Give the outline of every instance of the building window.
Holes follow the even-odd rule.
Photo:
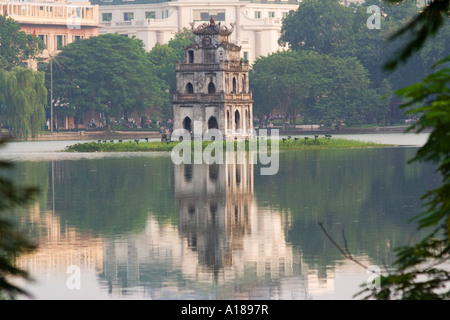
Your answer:
[[[284,12],[283,11],[282,16],[283,19],[287,18],[288,14],[288,12]]]
[[[38,37],[47,47],[47,35],[38,35]]]
[[[275,12],[272,11],[268,13],[269,18],[275,18]]]
[[[102,21],[107,22],[112,21],[112,13],[102,13]]]
[[[81,40],[81,36],[77,35],[76,34],[73,38],[74,43],[75,42],[79,42]]]
[[[146,19],[156,19],[156,13],[155,11],[151,11],[149,12],[145,12],[145,15]]]
[[[130,21],[134,19],[134,12],[125,12],[124,15],[124,21]]]
[[[244,61],[248,61],[249,59],[249,52],[245,51],[243,53],[243,59]]]
[[[183,121],[183,128],[189,131],[190,133],[192,130],[192,121],[189,117],[185,117]],[[192,177],[192,167],[190,166],[186,166],[185,168],[185,178],[186,176],[186,172],[190,172],[191,174],[191,179]],[[188,168],[190,168],[190,170],[186,170]],[[189,181],[191,180],[190,178]]]
[[[212,115],[208,121],[208,129],[218,129],[218,124],[217,119],[213,116]]]
[[[56,35],[56,44],[57,50],[63,49],[62,48],[64,45],[64,36],[62,35]]]
[[[194,51],[190,50],[188,52],[188,63],[194,63]]]
[[[240,114],[238,110],[236,110],[235,113],[235,128],[236,130],[240,129]]]
[[[255,11],[255,19],[260,19],[261,17],[261,11]]]
[[[214,83],[212,82],[210,82],[208,86],[208,92],[209,94],[213,94],[216,93],[216,89]]]
[[[185,93],[188,94],[192,94],[194,93],[194,89],[192,84],[191,83],[187,83],[185,90]]]
[[[215,19],[215,21],[225,21],[225,10],[213,10],[201,9],[199,10],[193,10],[193,20],[196,21],[210,21],[211,17]]]

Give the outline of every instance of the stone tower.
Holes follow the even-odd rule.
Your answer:
[[[233,29],[215,23],[213,18],[209,24],[204,24],[192,29],[195,36],[195,41],[185,48],[185,56],[184,61],[177,64],[176,71],[176,79],[177,85],[173,100],[174,122],[173,129],[185,129],[197,136],[201,133],[202,137],[212,129],[218,129],[225,139],[247,139],[252,138],[253,127],[252,120],[253,115],[252,110],[253,103],[252,95],[249,91],[249,80],[248,76],[249,68],[248,62],[240,60],[240,53],[241,47],[229,42]]]

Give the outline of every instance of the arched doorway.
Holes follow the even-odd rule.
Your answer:
[[[237,130],[241,128],[240,123],[240,114],[238,110],[236,110],[235,113],[235,129]]]
[[[212,94],[216,93],[216,89],[215,86],[213,82],[210,82],[208,86],[208,94]]]
[[[192,130],[192,121],[189,117],[185,117],[183,121],[183,128],[189,132],[193,131]]]
[[[208,129],[218,129],[218,124],[217,119],[213,116],[211,116],[208,121]]]
[[[185,93],[188,94],[192,94],[194,93],[194,89],[192,84],[190,82],[186,84]]]

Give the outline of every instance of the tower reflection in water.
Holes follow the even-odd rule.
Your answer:
[[[222,164],[185,164],[174,167],[175,197],[179,215],[179,231],[186,244],[186,249],[193,255],[197,257],[197,261],[185,261],[182,267],[184,275],[188,278],[194,278],[198,281],[211,282],[220,287],[224,292],[215,292],[225,298],[253,297],[280,298],[281,292],[281,279],[298,275],[295,287],[288,290],[291,299],[294,290],[298,298],[305,298],[306,292],[304,280],[300,275],[300,256],[294,257],[292,246],[285,241],[285,230],[287,221],[277,212],[258,209],[254,196],[254,165],[249,163],[248,159],[235,159],[234,163]],[[236,288],[236,283],[240,285],[240,289]]]
[[[307,297],[310,281],[308,271],[302,263],[301,251],[293,249],[292,245],[286,241],[286,232],[289,228],[289,219],[275,210],[258,207],[254,193],[254,165],[248,163],[248,159],[230,164],[210,165],[169,165],[164,161],[143,159],[75,162],[57,162],[49,174],[55,173],[54,185],[49,191],[57,190],[59,194],[51,198],[51,208],[40,214],[30,216],[33,225],[39,228],[39,251],[21,258],[22,265],[31,271],[38,283],[33,290],[37,298],[86,297],[102,298],[111,297],[166,299],[244,299],[253,298],[276,299],[301,299]],[[100,201],[101,190],[110,192],[109,186],[114,186],[113,177],[118,172],[134,177],[133,200],[123,205],[133,205],[132,209],[125,210],[121,202],[109,207],[108,215],[101,215],[101,206],[96,210],[91,210],[86,214],[88,230],[95,227],[92,223],[104,217],[118,217],[122,219],[104,221],[105,227],[91,234],[81,227],[80,210],[93,206],[63,206],[65,198],[60,195],[63,188],[67,184],[64,178],[73,170],[73,176],[80,177],[79,172],[102,168],[72,182],[70,189],[74,204],[86,200]],[[177,221],[169,221],[149,212],[142,221],[134,219],[138,209],[147,211],[151,208],[143,203],[151,191],[164,187],[168,200],[178,215]],[[81,267],[81,290],[69,290],[66,285],[68,267],[73,265]],[[153,180],[155,173],[173,170],[167,186],[162,186]],[[119,232],[104,232],[119,227],[125,220],[133,220],[138,227]],[[89,193],[95,193],[97,197],[85,197]],[[161,206],[155,206],[152,210],[163,210]],[[91,185],[92,189],[86,190],[85,185]],[[112,199],[103,199],[103,204]]]

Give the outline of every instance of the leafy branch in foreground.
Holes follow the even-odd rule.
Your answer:
[[[426,143],[410,161],[430,161],[437,164],[437,170],[440,174],[442,179],[442,185],[438,188],[428,191],[422,198],[428,200],[425,211],[412,219],[418,222],[418,229],[433,228],[429,236],[413,246],[399,248],[397,252],[396,271],[382,279],[380,292],[372,291],[371,296],[381,299],[395,298],[412,299],[448,299],[450,295],[450,275],[449,271],[450,247],[450,149],[448,129],[450,125],[450,79],[449,56],[438,63],[433,68],[441,68],[427,77],[422,82],[395,92],[407,101],[401,107],[407,110],[408,114],[420,116],[420,120],[409,128],[409,131],[420,132],[429,128],[433,129]]]
[[[406,88],[396,91],[397,95],[402,96],[407,102],[402,105],[409,114],[420,116],[420,120],[410,127],[408,131],[420,132],[426,129],[433,128],[425,145],[419,149],[415,157],[409,161],[430,161],[437,164],[437,169],[442,179],[442,185],[436,189],[428,191],[421,199],[429,201],[425,203],[425,211],[413,218],[418,224],[418,229],[431,229],[429,235],[416,244],[396,249],[396,260],[394,264],[395,270],[380,278],[380,288],[366,288],[356,295],[366,294],[365,298],[386,299],[429,300],[444,300],[450,297],[450,174],[450,145],[449,141],[450,113],[450,79],[449,56],[434,66],[440,69],[427,77],[421,82]],[[343,255],[356,262],[346,250]]]
[[[344,231],[342,231],[342,235],[344,242],[345,248],[342,248],[329,234],[324,227],[322,222],[318,222],[320,227],[327,237],[340,252],[342,253],[345,258],[350,260],[354,262],[362,267],[367,270],[369,268],[363,264],[359,261],[353,257],[348,248],[347,242]]]
[[[30,281],[31,279],[27,272],[18,268],[14,264],[14,259],[19,255],[34,250],[35,246],[25,239],[23,235],[17,231],[14,225],[2,215],[0,218],[0,299],[5,298],[13,299],[18,295],[30,295],[25,290],[15,285],[11,280],[15,278],[20,278]],[[2,213],[19,206],[22,206],[34,199],[37,189],[32,187],[24,188],[15,186],[13,182],[5,176],[6,172],[12,169],[11,163],[0,161],[0,212]],[[4,144],[6,140],[0,140],[0,146]]]
[[[400,63],[405,61],[410,58],[413,54],[421,49],[425,45],[426,40],[436,35],[443,24],[445,20],[445,18],[450,16],[450,0],[434,0],[427,6],[423,8],[422,12],[411,21],[391,36],[391,41],[407,34],[411,35],[411,39],[399,52],[397,56],[392,58],[384,65],[387,70],[394,70]],[[384,0],[389,3],[396,4],[405,2],[405,0]]]

